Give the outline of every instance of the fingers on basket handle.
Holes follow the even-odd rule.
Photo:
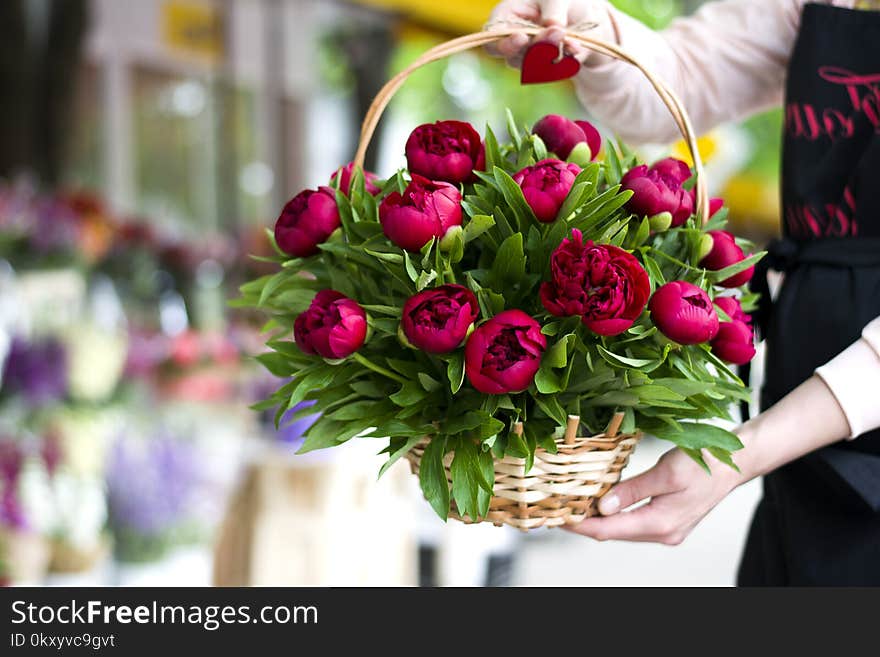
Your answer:
[[[624,412],[618,412],[613,416],[606,429],[605,434],[606,438],[612,438],[616,437],[619,431],[624,418]]]
[[[575,443],[580,423],[580,417],[576,415],[568,415],[567,424],[564,436],[564,444],[571,445]]]

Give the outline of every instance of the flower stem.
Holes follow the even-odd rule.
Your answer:
[[[374,363],[358,352],[356,352],[352,355],[354,359],[365,367],[375,372],[398,382],[399,383],[404,384],[409,383],[405,378],[393,372]]]

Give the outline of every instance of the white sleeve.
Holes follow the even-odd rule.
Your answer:
[[[826,383],[846,416],[850,429],[850,439],[880,427],[880,316],[865,327],[861,338],[835,358],[816,370],[816,374]]]
[[[782,103],[787,64],[799,29],[801,10],[806,0],[724,0],[707,4],[692,16],[676,20],[663,32],[656,32],[618,10],[611,9],[612,21],[616,23],[619,45],[667,83],[681,99],[699,135],[724,122],[733,120]],[[576,79],[576,89],[583,104],[601,122],[631,143],[667,143],[677,140],[680,135],[667,110],[641,72],[633,67],[606,57],[592,57]],[[852,6],[854,0],[824,0],[830,4]]]

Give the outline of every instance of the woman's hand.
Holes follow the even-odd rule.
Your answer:
[[[605,0],[504,0],[495,7],[486,26],[509,24],[513,26],[523,22],[546,26],[548,30],[534,39],[536,41],[547,40],[557,43],[563,36],[562,29],[595,24],[590,34],[605,40],[615,40],[615,28],[609,10],[609,3]],[[530,42],[529,36],[521,35],[514,35],[487,47],[490,53],[504,57],[512,67],[520,68],[522,57]],[[566,50],[583,63],[592,53],[580,44],[566,41]]]
[[[707,455],[703,455],[712,472],[711,476],[689,457],[676,448],[664,454],[653,468],[616,486],[600,500],[599,509],[604,516],[589,518],[578,525],[568,527],[569,530],[602,541],[611,539],[660,543],[670,545],[678,545],[686,538],[702,518],[747,477]],[[650,502],[630,511],[622,510],[649,498]]]
[[[733,461],[741,468],[740,473],[703,451],[703,457],[711,471],[711,476],[679,449],[674,449],[664,454],[653,468],[614,487],[600,501],[599,510],[603,517],[589,518],[568,530],[600,540],[612,539],[652,542],[676,545],[682,542],[709,511],[736,487],[813,451],[841,440],[852,433],[844,413],[831,391],[820,377],[814,375],[773,406],[736,429],[744,448],[733,453]],[[650,502],[631,511],[625,509],[650,497]]]

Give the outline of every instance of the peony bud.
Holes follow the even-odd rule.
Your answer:
[[[662,232],[666,231],[671,227],[673,219],[672,214],[666,211],[653,216],[649,218],[650,229],[655,232]]]
[[[441,239],[439,244],[441,251],[448,252],[452,249],[456,240],[460,237],[463,239],[463,228],[459,225],[454,225],[449,228]]]
[[[567,157],[567,161],[582,167],[587,166],[592,160],[594,156],[590,149],[589,145],[585,142],[580,142],[575,146]]]
[[[719,332],[719,319],[712,303],[705,291],[693,284],[683,281],[674,281],[661,286],[652,297],[649,306],[653,321],[662,333],[672,340],[680,344],[697,344],[709,341]]]

